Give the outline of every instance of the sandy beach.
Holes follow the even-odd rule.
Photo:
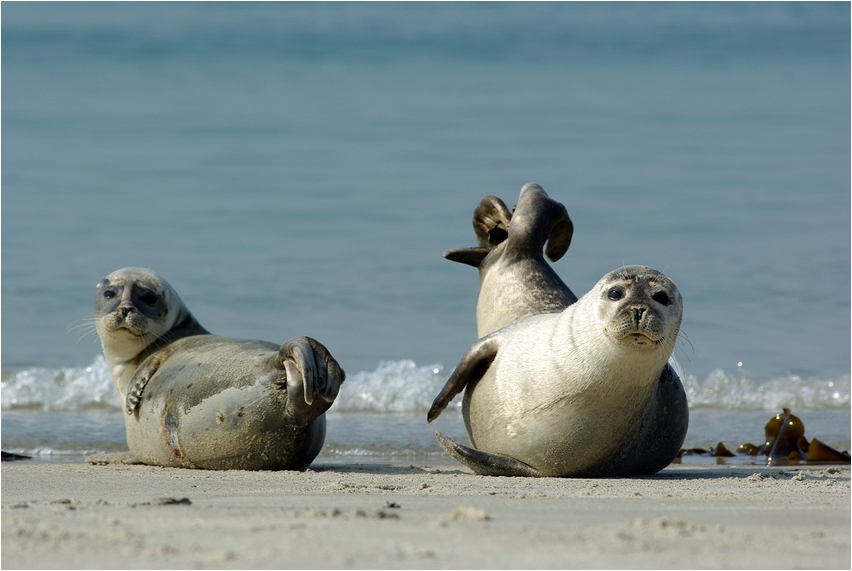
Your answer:
[[[2,568],[766,568],[850,568],[850,468],[842,467],[671,466],[653,477],[622,479],[539,479],[478,476],[449,461],[439,464],[316,464],[306,472],[212,472],[142,466],[12,462],[2,465]]]

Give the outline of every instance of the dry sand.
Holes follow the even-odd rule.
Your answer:
[[[848,467],[672,466],[652,477],[621,479],[538,479],[477,476],[449,460],[441,464],[316,464],[307,472],[217,472],[137,466],[13,462],[2,465],[2,568],[786,568],[850,568],[850,471]]]

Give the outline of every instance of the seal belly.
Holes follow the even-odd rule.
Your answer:
[[[94,300],[95,324],[113,380],[124,409],[127,442],[133,462],[162,466],[219,469],[306,469],[322,448],[325,434],[325,411],[333,404],[346,375],[324,345],[307,336],[294,337],[281,345],[257,340],[231,339],[212,335],[197,322],[172,287],[158,275],[144,268],[125,268],[110,274],[97,285]]]
[[[207,469],[305,469],[320,451],[325,433],[325,418],[322,414],[306,425],[297,426],[287,414],[288,397],[280,370],[269,368],[269,362],[277,346],[263,342],[245,342],[205,336],[197,339],[186,339],[184,344],[193,345],[192,357],[179,353],[165,361],[148,382],[138,411],[125,419],[128,445],[137,458],[146,464]]]
[[[617,395],[604,400],[598,396],[590,398],[579,396],[563,399],[534,410],[523,410],[505,405],[498,408],[490,397],[495,392],[483,390],[479,396],[474,389],[470,397],[466,395],[463,405],[466,409],[468,434],[474,447],[485,452],[512,457],[534,467],[546,476],[583,477],[608,474],[621,460],[624,452],[633,449],[635,441],[642,437],[642,432],[636,430],[637,421],[651,399],[651,392],[640,402]],[[501,414],[494,414],[494,410],[500,410]]]

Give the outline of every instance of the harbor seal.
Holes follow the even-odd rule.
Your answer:
[[[265,341],[232,339],[211,335],[193,316],[170,285],[154,272],[139,268],[124,268],[111,274],[97,285],[95,297],[95,323],[108,365],[125,412],[126,437],[131,456],[120,460],[162,466],[208,469],[305,470],[321,450],[325,436],[325,412],[332,404],[346,375],[325,347],[310,337],[296,337],[279,346]]]
[[[538,314],[559,312],[578,299],[544,259],[545,253],[551,261],[558,261],[569,248],[574,231],[573,223],[564,205],[549,198],[539,184],[529,183],[522,187],[514,213],[510,212],[502,200],[494,196],[487,196],[480,203],[473,214],[473,224],[479,247],[450,250],[443,255],[446,259],[478,267],[481,284],[476,313],[477,333],[482,337],[520,319]]]
[[[469,349],[430,408],[427,419],[432,422],[459,392],[464,391],[462,410],[472,449],[438,433],[439,440],[449,454],[481,475],[600,477],[652,474],[667,466],[677,455],[684,440],[688,423],[687,399],[681,383],[667,362],[673,352],[682,317],[682,297],[674,283],[661,272],[642,266],[624,266],[605,275],[586,295],[560,312],[541,314],[521,319],[478,340]]]

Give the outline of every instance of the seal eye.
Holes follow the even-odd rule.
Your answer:
[[[115,297],[115,292],[111,290],[107,290],[103,292],[103,297],[107,299],[111,299]]]
[[[669,296],[665,292],[661,291],[653,295],[652,299],[661,304],[668,307],[672,302]]]
[[[611,288],[607,293],[607,298],[613,301],[616,301],[624,297],[624,293],[622,289],[618,288]]]
[[[147,305],[151,306],[157,303],[158,299],[157,295],[152,292],[147,292],[139,297],[140,300]]]

